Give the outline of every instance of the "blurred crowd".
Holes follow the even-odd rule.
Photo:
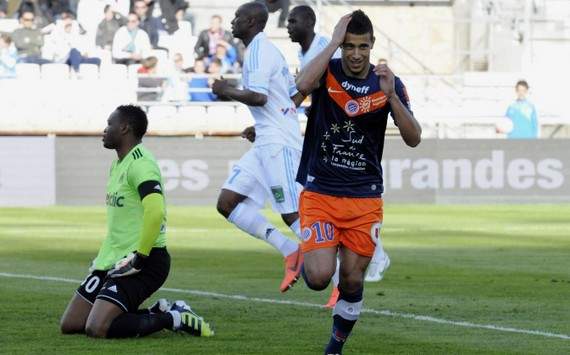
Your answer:
[[[60,63],[70,65],[72,77],[79,72],[81,64],[105,65],[110,63],[130,65],[136,65],[139,75],[139,85],[144,88],[167,88],[178,87],[175,94],[163,93],[159,95],[160,90],[142,90],[139,96],[160,100],[169,99],[182,100],[183,88],[173,76],[191,73],[204,74],[183,83],[187,88],[208,89],[213,81],[207,74],[218,75],[240,73],[245,48],[242,42],[233,38],[231,32],[225,29],[222,17],[217,15],[211,17],[209,27],[196,33],[194,27],[195,18],[188,0],[0,0],[0,18],[18,19],[19,27],[10,33],[0,33],[0,78],[16,77],[16,63],[33,63],[37,64]],[[190,90],[185,92],[188,100],[212,101],[220,99],[207,90]],[[268,1],[272,3],[283,3],[288,7],[289,1]]]

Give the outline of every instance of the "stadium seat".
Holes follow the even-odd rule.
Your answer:
[[[39,79],[41,76],[40,71],[40,67],[38,64],[24,63],[19,63],[16,65],[16,69],[17,77],[21,79]]]
[[[100,68],[100,77],[103,79],[126,79],[128,78],[127,73],[127,69],[126,65],[120,64],[110,64],[108,65],[102,65]]]
[[[42,65],[41,70],[42,79],[69,79],[70,71],[70,67],[66,64],[52,63]]]
[[[138,70],[141,66],[141,64],[132,64],[128,66],[128,77],[131,78],[137,78],[137,72]]]
[[[236,111],[234,105],[230,105],[216,106],[218,105],[208,107],[207,112],[207,130],[209,134],[225,134],[241,132],[244,127],[238,122],[236,122]]]
[[[179,106],[177,117],[179,122],[185,127],[190,130],[188,127],[192,127],[195,132],[208,132],[208,118],[205,106]]]
[[[98,79],[99,77],[99,67],[95,64],[81,64],[79,70],[79,77],[82,79]]]
[[[170,118],[174,117],[177,113],[177,110],[175,106],[150,106],[148,109],[148,114],[149,120],[160,119]]]

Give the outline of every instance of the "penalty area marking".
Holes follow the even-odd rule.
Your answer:
[[[429,316],[398,312],[387,310],[378,310],[367,308],[363,308],[361,312],[366,313],[399,318],[410,319],[418,321],[429,322],[468,328],[491,330],[496,331],[531,335],[570,340],[570,335],[542,331],[499,326],[490,324],[481,324],[464,321],[455,321]],[[189,294],[198,296],[219,298],[271,304],[289,305],[303,307],[325,309],[323,305],[306,302],[244,296],[245,295],[232,295],[213,292],[162,287],[159,291],[175,293]],[[43,281],[50,281],[79,284],[83,280],[78,280],[58,277],[42,276],[23,274],[17,274],[0,272],[0,277],[23,279],[29,279]]]

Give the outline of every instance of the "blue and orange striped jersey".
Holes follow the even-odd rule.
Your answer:
[[[297,179],[307,190],[336,196],[357,197],[379,197],[384,192],[381,162],[388,116],[391,111],[387,98],[381,90],[378,77],[374,73],[372,64],[366,79],[357,79],[346,76],[342,70],[341,59],[332,59],[319,87],[312,94],[313,100],[305,135],[301,162],[298,172]],[[395,83],[395,91],[404,105],[410,110],[408,95],[401,80],[396,76]]]

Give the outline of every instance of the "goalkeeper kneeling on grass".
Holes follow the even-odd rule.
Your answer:
[[[142,138],[146,132],[148,123],[146,115],[140,107],[129,105],[119,107],[109,116],[103,136],[103,144],[105,148],[116,150],[118,157],[111,166],[106,195],[108,233],[94,261],[89,274],[76,291],[62,317],[60,326],[62,334],[85,333],[90,337],[107,338],[122,338],[144,336],[165,329],[184,332],[198,336],[212,336],[214,333],[210,326],[183,301],[176,301],[171,305],[166,299],[160,299],[149,309],[139,309],[140,305],[163,285],[168,275],[170,267],[170,257],[167,251],[165,231],[166,212],[160,171],[154,157],[142,144]]]

